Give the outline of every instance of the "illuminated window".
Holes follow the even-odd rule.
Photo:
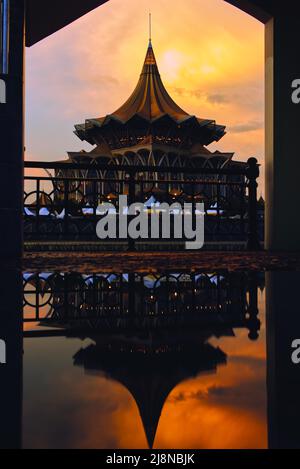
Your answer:
[[[0,24],[0,49],[1,55],[0,60],[1,58],[0,67],[0,74],[8,74],[8,67],[9,45],[9,0],[0,0],[0,19],[1,17]]]

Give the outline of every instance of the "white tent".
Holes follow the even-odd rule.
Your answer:
[[[24,215],[29,216],[34,216],[36,215],[32,212],[26,207],[24,207]]]
[[[39,211],[39,215],[42,216],[48,216],[50,215],[50,211],[45,207],[42,207]]]

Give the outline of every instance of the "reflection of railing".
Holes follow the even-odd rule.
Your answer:
[[[48,176],[25,176],[24,214],[25,222],[25,240],[41,240],[80,240],[87,241],[96,240],[96,226],[100,218],[104,216],[101,212],[101,204],[112,202],[118,212],[118,195],[127,195],[129,204],[136,202],[145,203],[145,209],[151,211],[151,204],[155,207],[164,202],[184,204],[190,202],[195,223],[197,215],[196,204],[202,202],[204,206],[205,218],[205,241],[248,241],[248,249],[256,249],[259,244],[258,240],[256,180],[259,174],[257,161],[253,158],[248,161],[248,166],[239,169],[181,168],[88,165],[53,163],[43,163],[27,162],[24,167],[34,169],[47,170]],[[129,247],[134,247],[132,241]],[[50,170],[55,171],[52,176]]]
[[[24,274],[24,323],[38,323],[42,326],[59,327],[65,329],[96,328],[100,330],[121,330],[129,328],[146,329],[150,328],[207,326],[222,327],[244,327],[249,329],[249,337],[255,339],[258,335],[259,326],[257,304],[257,285],[253,279],[245,274],[197,273],[141,274],[102,274],[84,275],[72,273],[58,274],[59,273]]]

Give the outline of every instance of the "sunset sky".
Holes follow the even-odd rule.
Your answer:
[[[263,122],[264,106],[263,86],[264,74],[264,38],[263,25],[234,7],[221,0],[194,0],[176,1],[162,0],[111,0],[105,4],[66,28],[27,50],[26,89],[26,125],[26,159],[50,161],[65,159],[66,151],[91,150],[91,146],[80,141],[73,133],[74,124],[83,122],[87,118],[99,117],[115,111],[130,95],[138,80],[146,52],[148,40],[148,14],[151,6],[153,46],[162,78],[167,89],[173,98],[184,110],[199,117],[216,119],[219,124],[227,125],[228,134],[217,144],[209,148],[236,152],[236,158],[243,160],[255,155],[263,164],[264,152]]]

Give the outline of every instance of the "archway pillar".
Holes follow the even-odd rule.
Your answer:
[[[292,88],[293,81],[300,78],[300,64],[297,46],[300,41],[300,5],[292,8],[286,8],[283,14],[278,14],[266,23],[266,140],[266,150],[265,154],[266,172],[266,249],[288,251],[299,250],[300,242],[300,142],[300,105],[293,102],[292,97],[296,90]]]
[[[1,306],[0,323],[0,339],[5,345],[5,356],[3,362],[3,349],[0,358],[1,363],[0,366],[0,413],[1,417],[0,428],[0,449],[17,449],[21,447],[22,417],[22,378],[23,356],[22,321],[23,293],[23,280],[21,270],[16,269],[2,264],[2,269],[0,273],[0,302]]]
[[[300,436],[299,432],[300,410],[299,404],[300,384],[299,364],[293,363],[293,353],[297,354],[298,347],[292,346],[295,339],[299,339],[300,317],[298,313],[300,272],[266,272],[266,309],[267,343],[267,389],[269,449],[275,449],[300,448]]]

